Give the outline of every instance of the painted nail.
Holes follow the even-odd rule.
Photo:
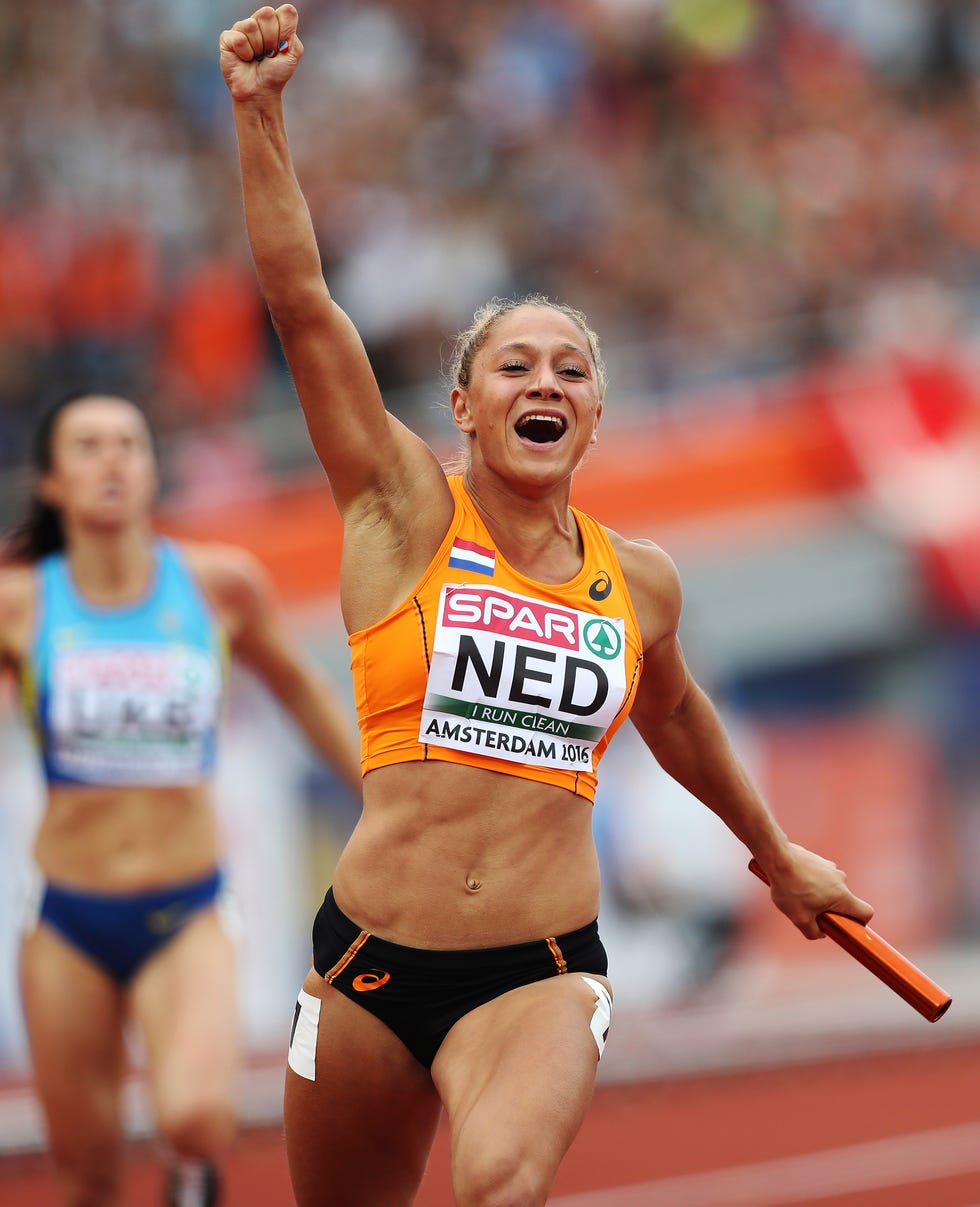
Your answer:
[[[279,51],[285,51],[288,47],[288,41],[284,39],[279,43],[278,48]]]

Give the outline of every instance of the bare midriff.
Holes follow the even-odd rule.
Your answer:
[[[99,787],[61,786],[51,788],[35,845],[35,859],[46,878],[67,886],[98,892],[136,891],[198,878],[214,868],[218,859],[218,835],[206,784],[180,787]]]
[[[355,923],[389,941],[422,948],[461,949],[524,942],[572,931],[594,920],[599,906],[599,871],[592,833],[592,804],[564,789],[492,771],[447,763],[411,762],[378,769],[365,776],[363,813],[338,863],[333,881],[337,904]]]

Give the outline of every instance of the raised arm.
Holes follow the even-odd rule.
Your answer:
[[[815,916],[829,909],[867,922],[873,913],[871,907],[848,890],[844,874],[833,863],[789,840],[736,754],[714,706],[690,674],[676,633],[681,609],[681,589],[673,563],[659,548],[634,545],[624,561],[641,623],[652,637],[644,653],[643,672],[630,719],[661,766],[694,796],[717,814],[760,864],[769,877],[773,901],[808,938],[822,938]]]
[[[361,339],[349,317],[332,299],[322,274],[321,261],[309,210],[295,173],[286,134],[282,93],[303,55],[296,8],[287,3],[277,8],[264,7],[220,35],[220,66],[232,98],[240,159],[246,227],[259,282],[289,365],[317,455],[326,470],[337,503],[344,517],[355,504],[371,508],[372,500],[397,498],[437,485],[442,470],[425,444],[387,414]]]

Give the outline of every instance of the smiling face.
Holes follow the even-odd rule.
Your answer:
[[[71,402],[58,415],[51,434],[50,464],[39,483],[40,497],[59,512],[65,525],[107,530],[117,529],[148,519],[157,490],[156,464],[148,428],[139,410],[126,400],[107,396],[90,396]]]
[[[587,335],[574,320],[561,311],[548,306],[528,304],[508,311],[494,320],[472,362],[467,384],[455,387],[450,402],[458,429],[470,437],[471,461],[474,468],[482,464],[504,477],[519,479],[524,485],[547,486],[569,477],[594,439],[602,409],[600,380]]]

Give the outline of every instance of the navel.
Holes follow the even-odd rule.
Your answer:
[[[469,892],[475,893],[479,891],[482,887],[483,882],[474,876],[471,875],[466,878],[466,887]]]

